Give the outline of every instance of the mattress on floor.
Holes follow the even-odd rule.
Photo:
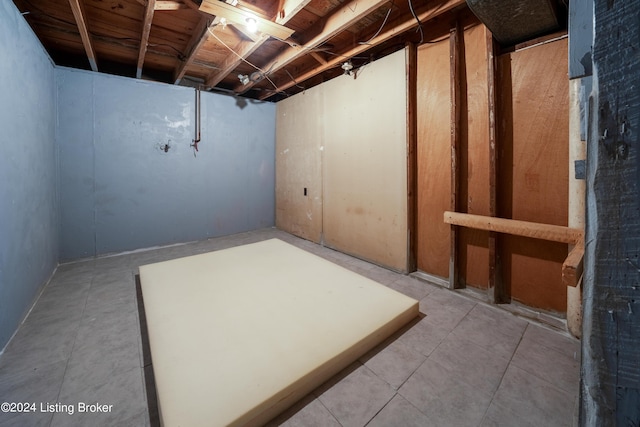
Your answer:
[[[418,315],[418,302],[371,280],[277,239],[139,267],[161,423],[165,426],[251,426],[265,423],[351,363]]]

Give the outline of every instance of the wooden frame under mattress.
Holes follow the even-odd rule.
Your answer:
[[[418,301],[280,240],[273,239],[248,245],[139,267],[140,275],[161,423],[165,426],[191,426],[262,425],[351,363],[418,315]]]

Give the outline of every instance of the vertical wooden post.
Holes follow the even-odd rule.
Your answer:
[[[417,45],[414,43],[408,43],[406,48],[407,68],[407,89],[408,93],[407,100],[407,189],[408,204],[407,213],[408,237],[408,254],[407,271],[412,272],[417,269],[417,255],[416,251],[417,237],[417,190],[418,186],[417,175],[417,117],[416,113],[417,109]]]
[[[461,68],[464,60],[461,56],[461,46],[463,35],[460,23],[457,19],[455,24],[450,31],[450,42],[451,108],[451,197],[450,210],[454,212],[458,211],[459,178],[458,165],[460,157],[459,149],[460,145],[461,125]],[[451,230],[450,255],[449,278],[449,288],[452,289],[459,287],[457,258],[458,248],[457,242],[458,230],[458,226],[452,225]]]
[[[498,156],[497,119],[496,70],[496,65],[495,44],[492,33],[485,27],[486,48],[487,56],[488,99],[489,141],[490,182],[489,195],[490,203],[489,210],[490,216],[497,217],[497,187],[498,179],[497,172]],[[502,271],[499,258],[499,234],[495,232],[489,232],[489,239],[488,243],[489,251],[489,272],[488,295],[490,302],[495,303],[503,303],[507,302],[502,279]]]

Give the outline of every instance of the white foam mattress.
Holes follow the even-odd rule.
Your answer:
[[[139,267],[161,423],[165,426],[250,426],[263,424],[344,368],[418,315],[418,301],[277,239]]]

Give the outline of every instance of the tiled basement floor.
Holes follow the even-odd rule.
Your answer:
[[[371,427],[452,426],[575,426],[575,413],[579,383],[579,342],[562,333],[551,330],[470,298],[379,267],[297,238],[276,229],[266,229],[201,242],[60,265],[30,314],[0,359],[0,402],[37,402],[37,412],[28,414],[0,413],[0,427],[17,426],[143,426],[150,425],[143,374],[142,349],[134,277],[139,265],[205,252],[277,237],[346,267],[417,299],[425,316],[349,367],[270,424],[288,426],[367,426]],[[77,404],[81,402],[114,405],[108,413],[68,413],[40,412],[40,403]]]

